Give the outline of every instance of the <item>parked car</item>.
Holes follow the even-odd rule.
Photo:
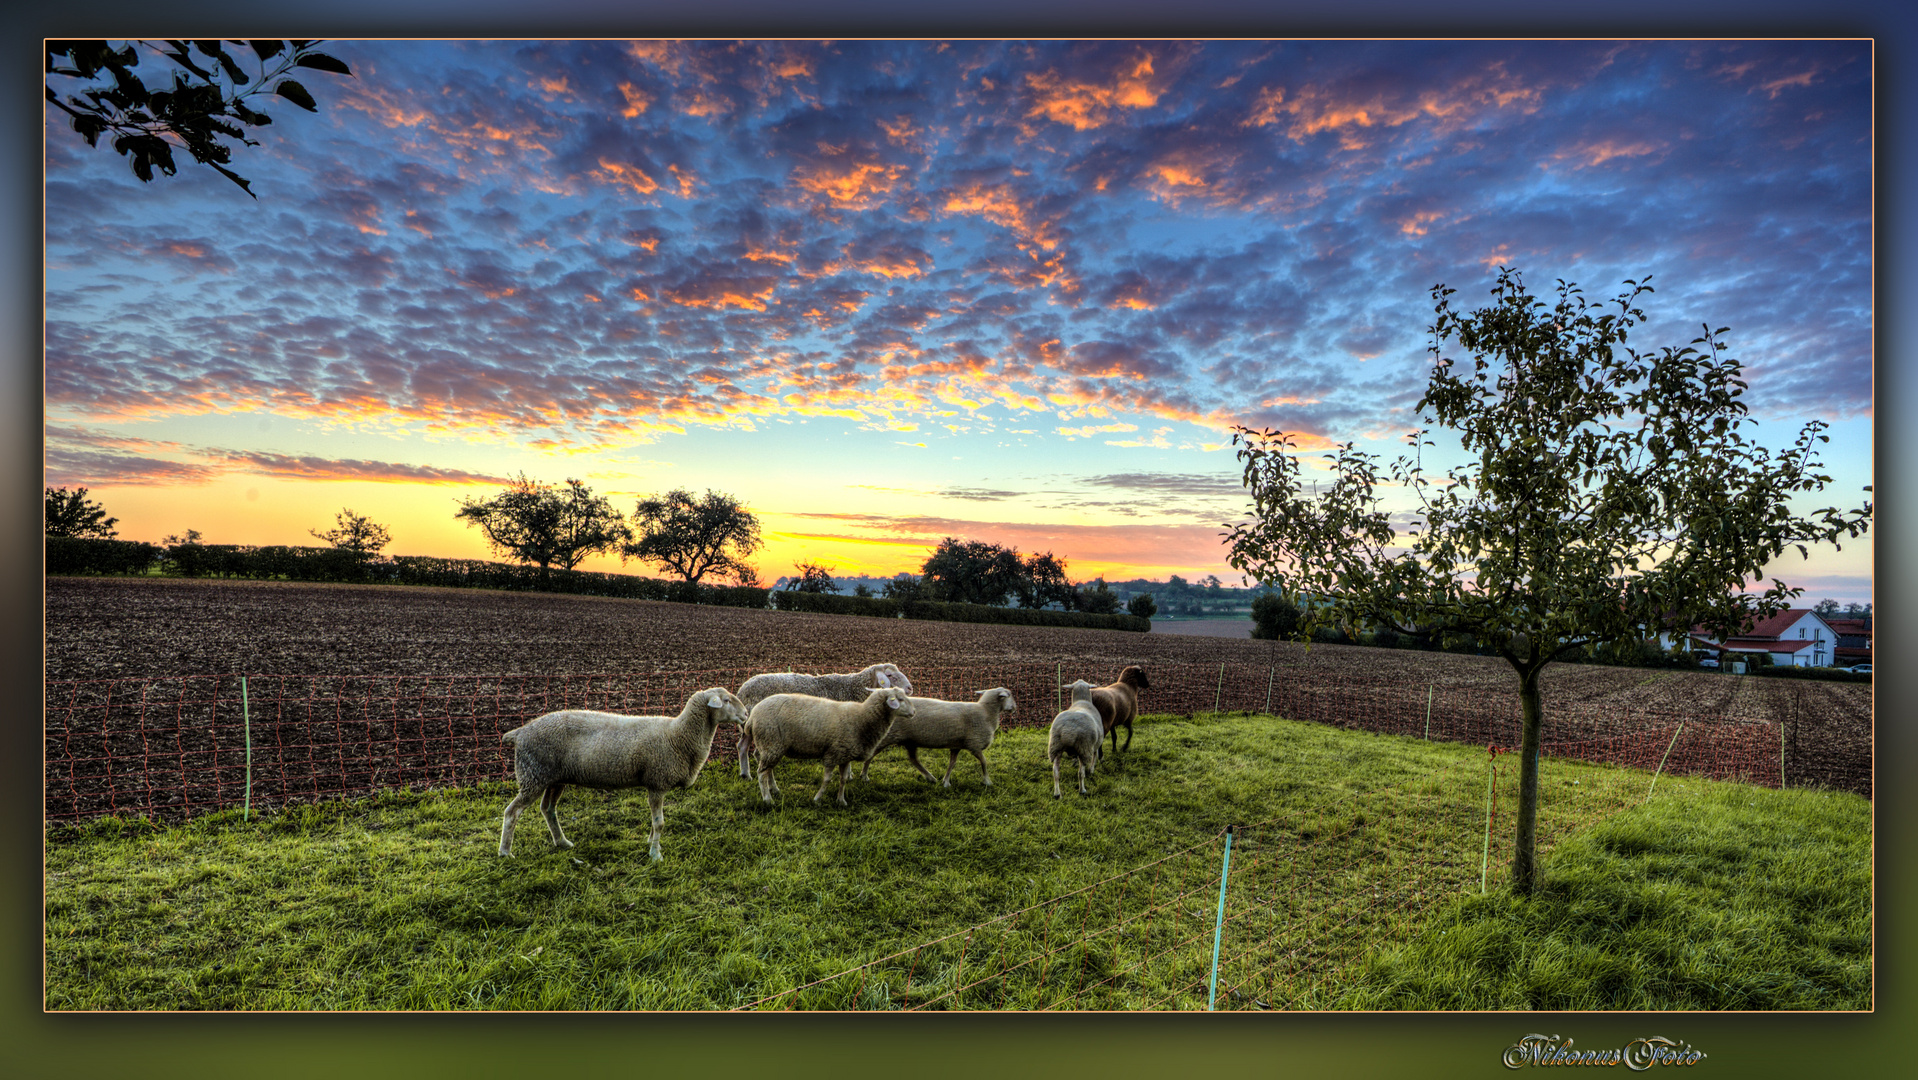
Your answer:
[[[1697,658],[1698,665],[1703,668],[1710,668],[1715,669],[1720,667],[1720,662],[1717,657],[1709,655],[1702,655]]]
[[[1867,674],[1871,674],[1872,670],[1872,665],[1868,663],[1850,666],[1844,669],[1842,669],[1852,673]]]

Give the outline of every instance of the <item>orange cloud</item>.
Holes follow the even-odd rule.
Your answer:
[[[639,195],[649,195],[659,190],[659,184],[647,173],[635,166],[600,158],[598,162],[599,169],[595,170],[594,175],[614,184],[630,187]]]
[[[632,119],[646,111],[653,100],[650,96],[630,83],[622,81],[617,86],[627,103],[621,113],[624,118]]]
[[[875,202],[875,197],[891,193],[906,171],[905,165],[870,162],[849,162],[843,163],[820,162],[795,169],[792,175],[793,182],[802,189],[827,198],[836,206],[848,209],[869,209]]]
[[[1083,131],[1109,123],[1115,110],[1148,108],[1156,104],[1163,88],[1156,84],[1153,60],[1149,53],[1141,53],[1131,61],[1121,64],[1107,82],[1097,83],[1062,76],[1051,70],[1027,75],[1026,82],[1034,102],[1024,115],[1041,117]]]

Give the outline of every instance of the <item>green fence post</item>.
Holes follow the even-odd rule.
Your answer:
[[[1220,672],[1217,687],[1215,691],[1215,703],[1214,714],[1219,713],[1222,700],[1222,694],[1223,678],[1225,671],[1225,664],[1223,661],[1220,666]]]
[[[243,820],[250,820],[251,758],[250,723],[250,710],[246,677],[242,674],[241,678],[243,713],[243,729],[245,744],[245,782],[243,808]]]
[[[1061,695],[1062,689],[1062,662],[1055,662],[1055,713],[1064,710]]]
[[[1269,667],[1268,688],[1265,704],[1264,715],[1270,715],[1270,703],[1275,673],[1275,667]]]
[[[1208,1004],[1208,1011],[1213,1011],[1215,1007],[1217,984],[1217,972],[1220,955],[1222,939],[1223,917],[1225,908],[1227,881],[1229,875],[1230,855],[1232,841],[1236,826],[1227,826],[1218,907],[1215,923],[1215,936]]]
[[[1428,700],[1425,720],[1424,737],[1425,741],[1429,741],[1430,716],[1431,714],[1433,688],[1434,684],[1428,683]]]
[[[1685,721],[1681,720],[1658,767],[1650,784],[1646,798],[1647,803],[1655,789],[1656,782],[1675,745],[1677,739],[1682,732]]]

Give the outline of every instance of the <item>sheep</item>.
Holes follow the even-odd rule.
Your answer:
[[[890,729],[873,751],[874,755],[896,745],[904,746],[911,764],[928,780],[949,788],[959,752],[967,749],[979,760],[984,786],[992,786],[983,750],[990,746],[1003,717],[1017,711],[1012,694],[1005,687],[980,691],[978,702],[951,702],[926,698],[911,697],[914,713],[910,719],[895,718]],[[918,748],[949,749],[949,763],[943,780],[936,781],[917,759]],[[862,764],[861,781],[866,778],[872,756],[868,756]]]
[[[660,861],[664,792],[674,788],[688,788],[695,782],[710,753],[717,727],[723,721],[743,725],[749,714],[738,697],[721,686],[693,693],[677,716],[629,716],[579,709],[553,711],[503,734],[502,741],[514,745],[514,771],[520,789],[504,810],[499,855],[509,857],[517,818],[523,808],[537,798],[555,847],[568,850],[574,845],[564,836],[556,812],[556,803],[567,784],[599,789],[645,787],[651,807],[650,860]]]
[[[1134,721],[1138,713],[1137,692],[1150,687],[1143,670],[1134,664],[1123,669],[1118,680],[1105,686],[1092,688],[1090,696],[1102,719],[1102,734],[1110,734],[1115,755],[1120,752],[1116,728],[1123,725],[1127,731],[1125,749],[1129,750]]]
[[[816,804],[823,796],[835,770],[841,775],[837,803],[846,807],[845,789],[852,761],[866,761],[896,718],[912,718],[915,706],[903,687],[872,688],[863,702],[843,702],[802,694],[773,694],[752,707],[746,723],[746,737],[751,739],[756,753],[762,799],[770,804],[778,788],[772,772],[783,756],[822,759],[824,768],[820,787],[813,800]]]
[[[1084,680],[1077,680],[1068,687],[1072,693],[1072,703],[1055,717],[1050,728],[1047,753],[1052,767],[1055,799],[1061,797],[1059,759],[1063,755],[1069,755],[1077,761],[1079,773],[1079,789],[1082,795],[1088,794],[1085,779],[1088,769],[1095,771],[1101,755],[1103,740],[1100,716],[1090,697],[1094,687]]]
[[[803,694],[840,701],[857,702],[864,700],[869,690],[875,688],[900,687],[910,694],[912,690],[911,681],[893,663],[876,663],[853,673],[814,675],[791,673],[766,673],[749,677],[739,688],[738,695],[748,711],[765,698],[777,693]],[[750,738],[742,734],[738,748],[739,776],[750,779],[752,748]]]

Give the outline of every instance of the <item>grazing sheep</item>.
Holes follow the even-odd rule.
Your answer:
[[[1089,769],[1095,771],[1102,752],[1103,736],[1099,714],[1090,697],[1094,687],[1083,679],[1070,684],[1072,704],[1056,715],[1050,729],[1048,743],[1048,756],[1052,767],[1055,799],[1061,797],[1059,759],[1062,755],[1074,758],[1078,765],[1080,793],[1088,795],[1085,778]]]
[[[911,694],[911,681],[892,663],[876,663],[852,673],[813,675],[793,673],[765,673],[750,677],[739,687],[738,696],[749,711],[766,697],[780,693],[809,695],[838,701],[857,702],[864,701],[869,690],[876,688],[898,687]],[[738,748],[739,775],[743,778],[751,778],[752,747],[749,737],[742,734]]]
[[[912,765],[929,781],[949,787],[959,751],[969,750],[979,761],[985,786],[992,786],[983,750],[990,746],[1003,717],[1016,711],[1012,693],[1004,687],[981,691],[977,702],[951,702],[926,698],[910,698],[915,710],[910,719],[895,717],[890,729],[873,751],[874,755],[896,745],[903,746]],[[949,763],[943,780],[937,782],[916,758],[918,748],[949,749]],[[862,764],[861,780],[865,780],[871,759],[870,755]]]
[[[1102,720],[1102,734],[1110,734],[1115,755],[1120,752],[1116,728],[1122,725],[1126,728],[1125,749],[1129,750],[1133,727],[1138,711],[1138,692],[1150,686],[1142,669],[1134,664],[1123,669],[1117,681],[1105,686],[1093,688],[1090,696]]]
[[[556,812],[556,803],[567,784],[593,788],[645,787],[651,807],[650,859],[661,861],[660,837],[663,826],[663,796],[667,790],[692,786],[708,757],[719,722],[745,723],[748,713],[737,696],[721,686],[695,692],[676,717],[622,715],[579,709],[550,712],[504,734],[501,740],[514,745],[514,769],[520,792],[506,805],[498,854],[510,857],[513,833],[521,810],[537,798],[555,846],[566,850],[574,845],[564,837]]]
[[[755,748],[762,799],[769,804],[778,788],[772,772],[782,757],[818,758],[825,768],[815,803],[823,796],[835,770],[841,775],[837,803],[846,806],[845,789],[852,761],[867,761],[896,718],[910,718],[915,714],[912,700],[903,688],[871,689],[863,702],[843,702],[802,694],[773,694],[752,707],[745,729]]]

